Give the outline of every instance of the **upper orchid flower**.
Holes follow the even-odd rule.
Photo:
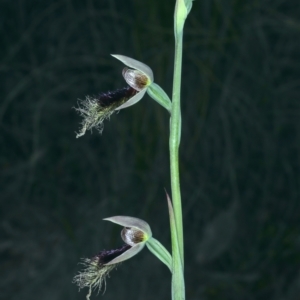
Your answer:
[[[120,55],[111,55],[114,57],[124,63],[128,68],[124,68],[122,73],[124,78],[128,85],[139,92],[115,110],[119,110],[130,106],[135,104],[140,101],[146,92],[147,91],[148,95],[156,101],[170,112],[171,110],[171,101],[167,95],[161,87],[154,82],[154,78],[153,73],[151,68],[145,64],[141,62],[126,56]]]
[[[134,59],[121,55],[111,55],[114,57],[123,62],[128,68],[124,68],[122,73],[125,80],[129,86],[115,91],[110,91],[106,93],[102,93],[96,97],[87,96],[85,100],[80,100],[79,107],[75,109],[83,116],[82,127],[76,137],[84,135],[87,130],[90,130],[94,127],[102,133],[103,127],[103,121],[111,116],[113,112],[131,106],[140,101],[146,92],[147,91],[150,96],[168,110],[171,111],[171,102],[166,94],[158,85],[154,83],[154,77],[151,68],[145,64]]]
[[[154,79],[153,73],[150,67],[143,63],[134,59],[121,55],[111,55],[122,62],[130,68],[124,68],[122,73],[125,80],[129,86],[139,92],[126,102],[120,106],[115,109],[118,110],[128,107],[136,103],[141,100],[141,99],[147,91],[147,87],[153,83]]]
[[[125,227],[121,232],[121,237],[126,244],[114,250],[104,250],[99,253],[90,259],[83,259],[84,270],[74,277],[74,281],[80,288],[89,287],[89,292],[86,299],[89,299],[91,294],[92,289],[96,289],[100,290],[102,285],[110,271],[116,267],[120,263],[132,257],[137,254],[147,245],[150,251],[154,254],[171,269],[171,256],[167,250],[155,239],[152,236],[152,232],[150,226],[144,221],[140,219],[126,216],[116,216],[104,219]]]

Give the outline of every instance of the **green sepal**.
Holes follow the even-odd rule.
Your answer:
[[[172,274],[172,257],[170,253],[168,251],[159,241],[152,237],[146,242],[146,245],[148,248],[150,252],[151,252],[162,262],[170,269],[170,270]]]
[[[172,103],[170,99],[163,89],[157,84],[156,83],[152,83],[152,84],[148,86],[147,91],[148,95],[158,103],[168,110],[171,114],[171,111]]]

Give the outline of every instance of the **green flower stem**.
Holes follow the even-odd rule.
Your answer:
[[[174,221],[176,229],[176,234],[171,234],[172,242],[173,267],[172,282],[172,300],[184,300],[184,280],[183,274],[184,260],[183,237],[182,207],[181,202],[180,180],[179,173],[179,156],[178,158],[181,132],[181,121],[180,98],[181,72],[182,50],[182,34],[181,38],[177,40],[175,47],[174,77],[173,82],[172,107],[170,123],[170,141],[169,139],[170,157],[171,185],[174,214]],[[179,255],[174,255],[174,251],[176,252],[175,248],[178,248]],[[182,285],[183,289],[179,290],[176,286],[179,284]],[[177,280],[183,281],[180,284]]]
[[[172,107],[171,113],[170,126],[170,138],[169,142],[170,154],[171,187],[172,191],[172,197],[178,240],[180,255],[182,261],[182,265],[184,265],[183,260],[184,257],[183,240],[182,207],[181,202],[180,182],[179,171],[179,156],[178,158],[180,141],[181,131],[181,114],[180,99],[181,81],[182,59],[182,33],[176,38],[175,47],[174,76],[173,79]]]
[[[181,84],[182,62],[182,54],[183,32],[184,23],[187,15],[187,11],[184,0],[177,0],[175,9],[174,20],[175,48],[174,69],[171,116],[170,125],[170,138],[169,142],[170,154],[170,161],[171,183],[173,205],[172,212],[174,212],[172,217],[170,213],[171,231],[173,264],[172,285],[172,300],[185,300],[184,266],[184,248],[183,229],[182,210],[180,184],[179,169],[179,149],[181,134],[181,113],[180,100]],[[169,205],[169,212],[170,210],[170,203]],[[174,226],[176,230],[174,233]]]
[[[182,262],[184,253],[183,246],[183,235],[182,212],[179,171],[179,156],[178,158],[180,141],[181,131],[181,115],[180,100],[181,78],[181,71],[182,49],[182,36],[180,41],[175,45],[175,57],[174,72],[172,100],[172,107],[170,123],[170,138],[169,142],[170,152],[171,183],[172,193],[172,197],[174,210],[175,220],[177,231],[180,254]]]

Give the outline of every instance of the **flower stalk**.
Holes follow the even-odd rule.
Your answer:
[[[184,250],[183,229],[182,210],[180,184],[179,169],[179,148],[181,136],[181,109],[180,100],[181,84],[182,62],[182,54],[183,32],[184,23],[187,16],[187,9],[184,0],[177,0],[175,8],[174,19],[175,49],[173,82],[172,101],[172,106],[170,124],[170,137],[169,141],[170,157],[171,187],[172,191],[173,208],[170,201],[168,198],[170,217],[173,261],[172,288],[172,300],[185,300],[184,268]]]

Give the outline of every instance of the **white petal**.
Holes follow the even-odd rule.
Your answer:
[[[122,254],[106,264],[104,265],[110,265],[114,264],[119,263],[128,259],[129,259],[137,254],[144,248],[145,244],[145,242],[141,243],[139,243],[132,247]]]
[[[148,83],[148,77],[143,73],[139,71],[134,69],[130,69],[126,67],[125,69],[124,67],[122,74],[127,84],[137,91],[140,91],[147,87]]]
[[[141,62],[126,56],[120,55],[113,55],[112,53],[112,56],[119,60],[129,67],[140,71],[144,73],[150,80],[152,83],[154,80],[154,78],[153,73],[151,68],[145,64]]]
[[[144,95],[146,92],[147,88],[144,89],[140,91],[134,96],[131,98],[126,102],[120,106],[115,109],[115,110],[119,110],[133,105],[137,103],[137,102],[141,100],[141,99]]]
[[[148,238],[152,237],[152,232],[150,227],[148,223],[138,218],[131,217],[127,216],[115,216],[111,217],[103,219],[104,220],[110,221],[116,224],[126,227],[135,228],[145,233],[148,237]]]

